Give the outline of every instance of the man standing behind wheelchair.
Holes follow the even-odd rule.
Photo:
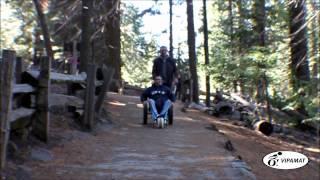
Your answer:
[[[168,111],[172,104],[175,100],[175,97],[171,90],[166,86],[162,84],[162,77],[160,76],[155,76],[153,80],[154,80],[152,86],[148,88],[142,93],[141,98],[141,102],[147,101],[149,103],[152,117],[154,124],[160,119],[158,118],[162,118],[164,119],[166,124],[167,124],[168,116]]]
[[[168,57],[168,52],[167,47],[163,46],[161,46],[160,49],[160,56],[156,58],[153,62],[152,75],[153,79],[157,76],[161,76],[163,81],[163,85],[167,86],[168,87],[172,90],[174,89],[174,84],[176,83],[177,73],[176,64],[174,60],[169,55]]]

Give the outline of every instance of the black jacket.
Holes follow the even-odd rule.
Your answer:
[[[153,78],[156,76],[161,76],[163,80],[163,84],[169,86],[167,87],[171,87],[173,80],[177,73],[176,66],[176,64],[174,60],[168,56],[167,56],[165,61],[163,59],[162,57],[159,57],[154,60],[153,65],[152,74]],[[166,73],[167,74],[163,74],[163,67],[167,68],[166,69],[165,71]],[[165,64],[165,65],[162,64],[165,62]]]
[[[175,101],[175,97],[171,91],[167,86],[163,85],[158,86],[154,85],[152,85],[152,86],[146,89],[142,94],[140,98],[141,102],[147,100],[147,98],[150,98],[156,101],[159,99],[163,100],[161,101],[163,102],[169,99],[173,102]]]

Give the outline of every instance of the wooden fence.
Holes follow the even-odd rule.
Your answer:
[[[95,117],[100,113],[105,95],[113,75],[114,70],[105,66],[102,67],[103,80],[96,80],[96,74],[97,68],[95,64],[88,64],[87,73],[82,73],[78,75],[71,75],[51,72],[51,60],[47,57],[41,58],[40,70],[31,70],[22,72],[22,59],[16,57],[15,51],[7,50],[3,50],[3,57],[0,66],[0,122],[1,126],[0,139],[0,163],[0,170],[4,169],[6,161],[7,149],[10,133],[12,123],[18,121],[31,121],[32,134],[41,140],[46,142],[49,140],[50,118],[50,108],[59,105],[73,107],[75,113],[78,113],[81,119],[81,125],[85,128],[90,130],[94,127]],[[85,97],[80,97],[70,94],[55,94],[50,92],[51,83],[58,83],[75,84],[84,89],[85,93]],[[99,92],[96,92],[96,87],[100,88]],[[76,91],[71,88],[71,92]]]

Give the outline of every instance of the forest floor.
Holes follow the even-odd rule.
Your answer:
[[[148,125],[142,125],[142,109],[138,96],[126,96],[109,93],[105,106],[108,110],[107,119],[99,123],[94,131],[89,133],[82,131],[70,116],[63,114],[52,114],[51,130],[49,143],[45,144],[33,138],[28,139],[28,144],[20,144],[18,152],[10,155],[8,166],[5,176],[9,179],[78,179],[187,179],[258,179],[265,180],[300,179],[315,180],[319,179],[320,152],[314,137],[305,133],[291,131],[285,135],[281,134],[274,134],[268,137],[255,131],[239,126],[227,119],[210,116],[198,111],[189,109],[185,112],[181,111],[183,104],[179,102],[174,103],[174,124],[164,129],[156,129],[152,128],[150,120]],[[293,170],[279,170],[270,168],[263,164],[262,158],[272,152],[285,150],[301,152],[309,158],[309,163],[304,167]],[[234,149],[230,151],[225,148],[226,144],[230,140]]]

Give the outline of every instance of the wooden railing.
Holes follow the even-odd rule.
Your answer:
[[[5,167],[8,142],[10,138],[11,123],[18,121],[24,121],[29,120],[31,123],[32,134],[41,140],[46,142],[48,141],[50,125],[50,109],[55,106],[71,106],[81,119],[81,125],[85,128],[91,130],[94,126],[95,119],[99,114],[107,91],[114,72],[113,68],[102,67],[103,77],[103,81],[96,80],[97,65],[93,64],[88,65],[87,73],[82,73],[78,75],[71,75],[51,72],[51,63],[49,57],[42,57],[39,70],[31,70],[22,72],[22,62],[21,58],[16,58],[15,52],[10,50],[3,50],[3,57],[0,66],[0,122],[1,126],[0,139],[0,160],[1,164],[0,171]],[[79,97],[72,94],[59,94],[51,93],[51,83],[77,84],[85,90],[84,97]],[[100,90],[99,93],[96,92],[97,86]]]

